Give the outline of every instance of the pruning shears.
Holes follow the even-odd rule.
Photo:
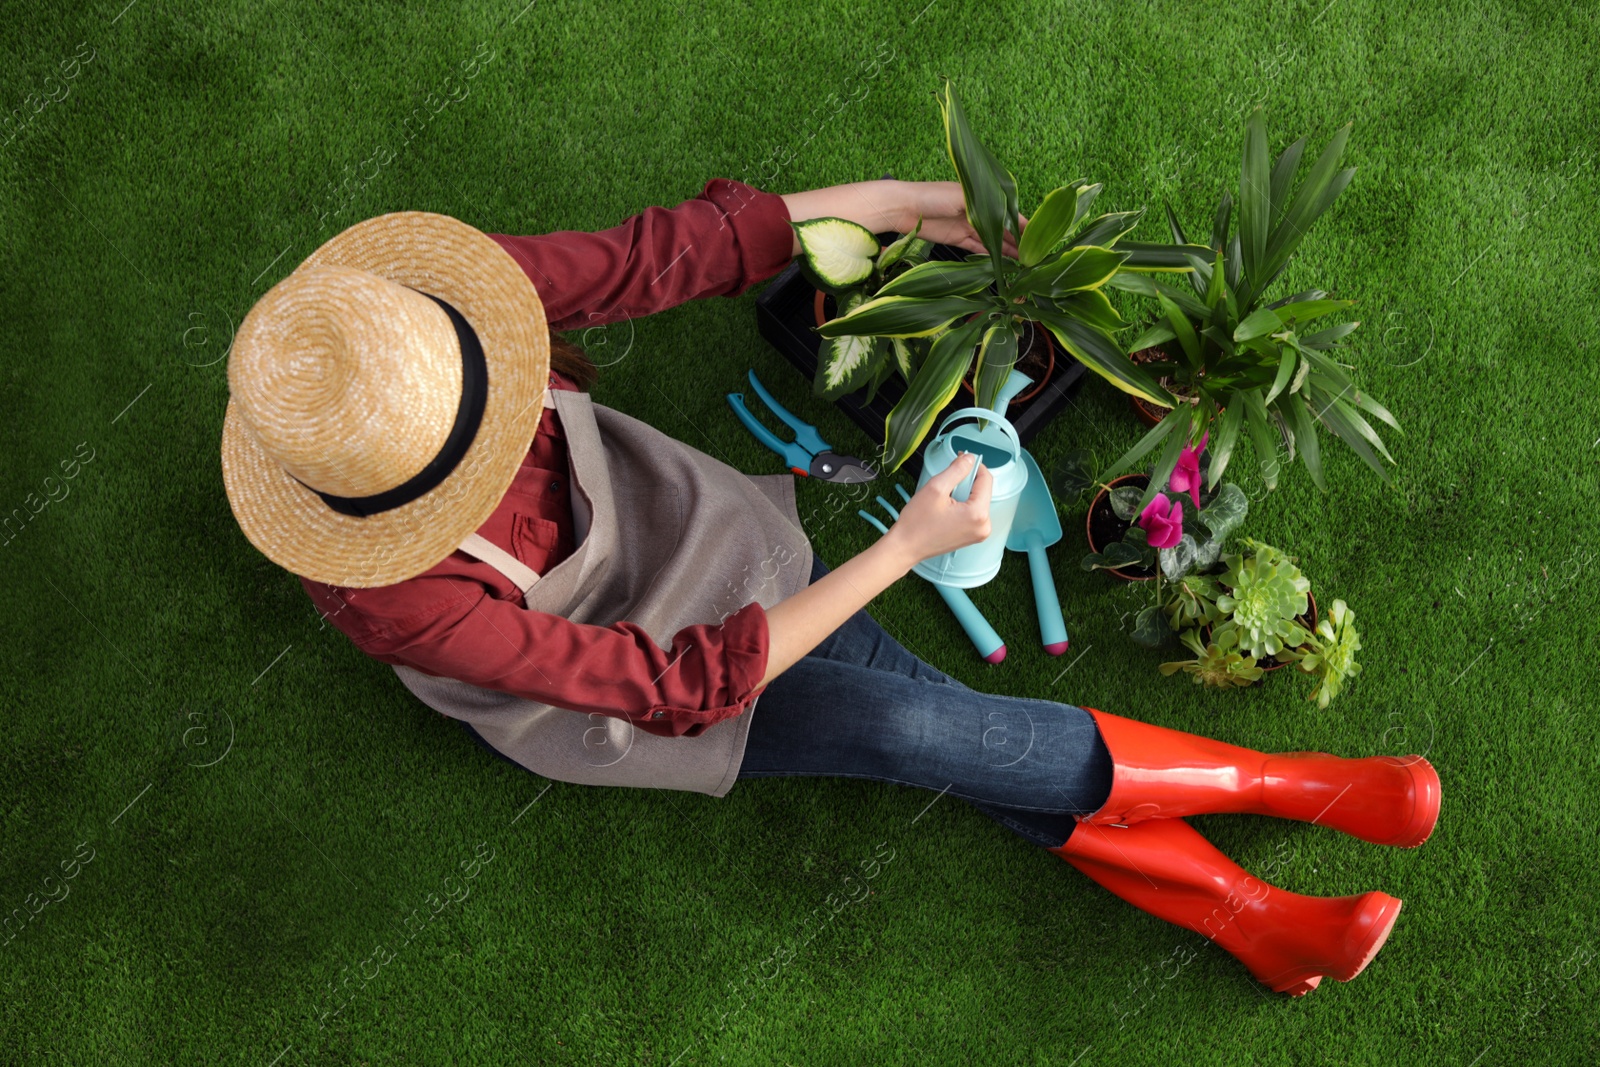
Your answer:
[[[759,397],[772,412],[795,432],[795,441],[784,442],[758,421],[746,407],[742,393],[726,393],[729,403],[740,420],[759,441],[781,456],[795,474],[836,483],[858,483],[872,481],[877,472],[857,457],[837,454],[812,425],[799,419],[782,406],[762,385],[751,368],[748,372],[749,382]]]

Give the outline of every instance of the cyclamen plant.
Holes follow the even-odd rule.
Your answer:
[[[1224,483],[1213,492],[1207,492],[1199,465],[1208,440],[1204,434],[1198,445],[1185,447],[1164,481],[1141,510],[1138,505],[1149,490],[1125,486],[1110,489],[1111,508],[1121,520],[1131,523],[1122,540],[1084,557],[1080,565],[1086,570],[1138,567],[1155,570],[1152,604],[1137,614],[1132,639],[1144,647],[1157,648],[1167,643],[1172,632],[1215,618],[1218,591],[1215,578],[1199,573],[1219,563],[1226,540],[1248,514],[1248,498],[1234,483]],[[1186,519],[1185,500],[1191,505]]]

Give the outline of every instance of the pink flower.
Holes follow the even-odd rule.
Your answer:
[[[1209,437],[1209,430],[1203,436],[1198,447],[1185,446],[1169,479],[1169,485],[1172,490],[1180,493],[1189,492],[1197,510],[1200,506],[1199,494],[1201,482],[1199,467],[1199,459],[1205,448]]]
[[[1164,494],[1158,493],[1140,515],[1138,525],[1147,532],[1149,546],[1159,549],[1171,548],[1179,542],[1182,536],[1182,520],[1183,514],[1181,502],[1170,502]]]

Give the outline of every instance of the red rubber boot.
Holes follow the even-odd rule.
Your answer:
[[[1209,938],[1244,964],[1256,979],[1276,991],[1299,997],[1315,988],[1325,975],[1348,982],[1363,970],[1386,942],[1403,902],[1381,892],[1334,898],[1304,896],[1273,887],[1249,875],[1181,819],[1152,819],[1127,827],[1105,827],[1080,821],[1066,842],[1053,852],[1093,880],[1139,909]]]
[[[1112,791],[1103,807],[1084,820],[1098,825],[1129,825],[1146,819],[1229,812],[1269,815],[1329,826],[1373,843],[1413,849],[1423,843],[1435,827],[1440,807],[1440,780],[1434,768],[1422,756],[1343,758],[1315,751],[1271,755],[1191,734],[1086,708],[1094,719],[1114,764]]]

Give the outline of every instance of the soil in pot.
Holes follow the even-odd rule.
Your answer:
[[[1008,414],[1043,391],[1053,374],[1056,360],[1054,343],[1049,331],[1030,323],[1022,342],[1023,348],[1013,366],[1035,382],[1027,390],[1013,397],[1007,408]],[[817,289],[814,301],[814,314],[818,327],[833,318],[837,310],[836,301],[832,294]],[[969,400],[975,396],[970,372],[962,381],[962,387]]]
[[[1129,399],[1136,415],[1143,424],[1153,428],[1164,419],[1171,409],[1156,405],[1130,394]],[[1171,357],[1158,348],[1147,348],[1130,354],[1129,359],[1137,364],[1171,361]],[[1171,386],[1169,376],[1164,375],[1158,378],[1159,383],[1176,397],[1184,398],[1185,394]]]
[[[1104,546],[1121,540],[1132,524],[1119,518],[1111,506],[1108,488],[1100,491],[1091,504],[1086,522],[1086,532],[1090,550],[1099,553]],[[1155,567],[1127,567],[1107,571],[1112,575],[1130,581],[1150,580],[1156,573]],[[1110,489],[1126,485],[1144,490],[1149,484],[1149,476],[1140,472],[1122,476],[1110,482]]]
[[[1029,321],[1021,342],[1021,350],[1014,365],[1015,369],[1032,379],[1034,384],[1025,391],[1013,397],[1008,406],[1007,412],[1030,400],[1041,392],[1049,382],[1055,368],[1055,347],[1050,332]],[[969,398],[975,398],[971,372],[962,381],[962,388]]]

